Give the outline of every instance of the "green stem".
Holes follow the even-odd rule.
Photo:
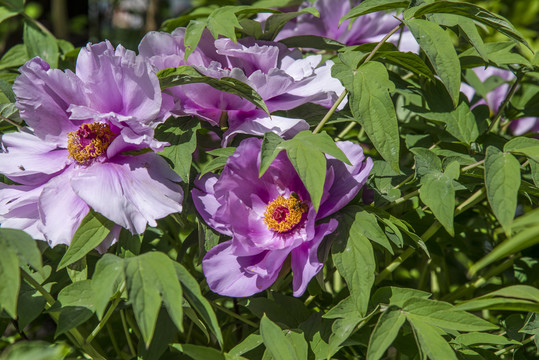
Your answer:
[[[252,327],[257,328],[258,328],[258,324],[255,323],[249,320],[244,318],[238,314],[222,306],[217,304],[213,304],[214,307],[223,312],[239,320]]]
[[[111,305],[102,319],[86,340],[86,343],[91,343],[92,341],[103,328],[109,319],[120,302],[121,300],[121,295],[125,289],[125,282],[124,282],[119,292]]]
[[[462,168],[461,171],[462,172],[464,172],[472,169],[483,164],[485,161],[486,160],[481,160],[475,163]]]
[[[89,344],[86,343],[81,333],[75,328],[69,330],[66,334],[71,341],[82,350],[89,355],[92,359],[97,360],[106,360],[100,353]],[[39,292],[43,295],[49,306],[49,308],[54,305],[56,301],[52,295],[44,288],[29,274],[23,269],[21,273],[26,282],[33,287]],[[58,324],[59,316],[58,312],[49,312],[49,314],[54,321]]]
[[[385,279],[407,259],[415,252],[415,248],[408,248],[388,265],[383,271],[379,273],[375,280],[375,284],[378,284]],[[485,188],[482,188],[475,193],[458,206],[455,210],[455,216],[456,216],[470,208],[483,199],[486,193]],[[425,232],[420,238],[425,242],[426,242],[441,228],[441,224],[436,220]]]
[[[111,341],[113,347],[115,351],[118,356],[118,358],[127,359],[125,360],[129,359],[126,355],[119,347],[114,333],[110,324],[111,323],[107,323],[106,325],[107,331]]]
[[[16,127],[19,131],[21,130],[23,126],[16,122],[6,117],[0,115],[0,119],[1,119]]]
[[[313,134],[320,132],[323,127],[335,112],[337,108],[342,102],[345,98],[349,91],[345,89],[321,121],[316,127],[313,132]],[[405,25],[401,23],[387,34],[373,49],[369,54],[363,63],[363,64],[371,60],[380,48],[387,40],[391,36]]]
[[[472,282],[467,283],[461,286],[456,290],[445,296],[442,300],[449,302],[453,302],[458,299],[466,295],[476,289],[482,286],[491,278],[498,275],[512,266],[514,262],[518,257],[514,257],[507,260],[495,267],[491,269],[484,275]]]
[[[499,108],[495,118],[494,119],[489,126],[487,132],[491,132],[493,130],[497,127],[502,115],[502,114],[505,110],[505,108],[508,104],[516,91],[521,78],[517,77],[516,79],[509,90],[504,100]]]
[[[132,342],[131,336],[130,336],[127,323],[125,314],[125,310],[121,309],[120,314],[122,325],[124,332],[132,358],[136,356],[136,351]]]
[[[514,349],[520,346],[523,346],[529,343],[534,340],[535,335],[533,335],[531,336],[522,342],[522,345],[512,345],[506,348],[500,350],[494,353],[494,355],[499,356],[509,352]]]
[[[414,175],[413,173],[404,180],[400,183],[394,187],[394,189],[398,189],[399,188],[408,182],[413,179],[415,174]]]
[[[351,121],[348,126],[339,134],[337,136],[335,140],[340,140],[351,130],[355,127],[356,123],[355,121]]]
[[[418,195],[419,194],[419,190],[416,190],[403,196],[389,203],[384,206],[380,208],[383,210],[385,210],[403,202],[409,199]]]

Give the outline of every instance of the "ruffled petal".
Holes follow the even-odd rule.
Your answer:
[[[116,223],[128,229],[133,233],[142,233],[147,225],[156,226],[156,220],[172,213],[179,212],[182,208],[183,192],[180,185],[175,182],[182,181],[177,174],[171,169],[164,159],[153,153],[148,153],[136,156],[118,156],[106,163],[95,163],[85,168],[80,168],[77,173],[71,180],[71,185],[76,193],[80,197],[95,210]]]
[[[324,223],[316,226],[315,235],[311,240],[303,243],[291,251],[291,267],[293,274],[293,295],[297,297],[301,296],[305,291],[309,282],[323,267],[323,263],[319,261],[317,253],[319,245],[325,236],[335,231],[338,225],[338,221],[332,218],[328,223]]]
[[[238,256],[233,252],[232,241],[227,241],[212,248],[205,256],[202,262],[203,269],[208,285],[212,291],[221,295],[235,297],[247,297],[264,290],[271,286],[278,276],[282,265],[291,250],[287,249],[276,251],[264,251],[258,252],[255,248],[251,255],[243,256]]]
[[[3,228],[12,228],[25,231],[35,239],[45,240],[44,234],[40,231],[41,221],[38,209],[38,204],[39,198],[44,186],[40,186],[6,185],[0,183],[0,223]]]
[[[40,185],[46,182],[56,173],[64,169],[68,163],[73,162],[68,157],[68,151],[64,149],[57,149],[56,144],[47,142],[29,133],[22,132],[18,133],[7,133],[2,136],[2,143],[7,152],[0,153],[0,172],[15,182],[26,185]]]
[[[259,115],[258,117],[243,119],[239,119],[236,117],[229,117],[229,129],[224,133],[222,145],[225,146],[236,134],[245,134],[259,136],[263,136],[267,132],[273,132],[286,139],[290,139],[300,132],[311,128],[305,120],[275,116],[268,116],[264,114]]]
[[[210,173],[206,173],[201,179],[195,180],[194,184],[196,188],[192,189],[192,196],[195,207],[206,223],[214,229],[225,235],[232,236],[232,234],[227,224],[221,223],[216,219],[216,213],[223,205],[215,196],[214,186],[218,179],[217,175]]]
[[[42,222],[40,229],[44,234],[47,241],[51,247],[61,244],[70,244],[74,234],[82,221],[89,211],[89,206],[72,191],[70,184],[70,180],[74,173],[73,167],[69,167],[66,171],[50,180],[43,188],[39,198],[39,210]]]
[[[34,131],[36,136],[46,141],[63,147],[67,146],[67,133],[78,129],[69,119],[67,110],[71,104],[88,105],[88,101],[84,92],[83,82],[74,74],[68,70],[64,72],[58,69],[51,69],[45,61],[39,58],[34,58],[20,68],[21,75],[14,81],[13,90],[17,99],[16,105],[19,109],[21,117]]]

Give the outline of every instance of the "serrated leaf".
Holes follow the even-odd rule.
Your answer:
[[[17,319],[17,301],[20,288],[20,280],[19,259],[17,255],[9,249],[4,248],[0,253],[0,277],[2,280],[0,283],[0,308],[6,311],[12,319]]]
[[[355,74],[346,65],[334,65],[332,69],[332,76],[337,77],[350,92],[350,107],[355,119],[363,126],[369,138],[382,157],[387,161],[396,172],[400,173],[399,164],[399,135],[398,124],[392,99],[389,92],[396,87],[390,80],[386,68],[380,62],[367,62],[359,67]]]
[[[162,300],[166,307],[169,315],[179,330],[182,331],[182,320],[183,316],[182,309],[182,290],[177,277],[172,260],[164,254],[159,252],[151,252],[139,256],[126,259],[126,263],[125,272],[129,299],[133,306],[134,314],[141,331],[146,347],[149,346],[154,333],[158,314]]]
[[[424,15],[435,13],[446,13],[458,15],[466,17],[492,27],[501,33],[529,47],[528,43],[520,33],[508,20],[501,16],[490,12],[482,7],[470,3],[451,1],[438,1],[433,3],[427,4],[413,9],[413,11],[406,11],[405,18],[413,16],[417,18]]]
[[[454,216],[455,198],[455,192],[453,184],[453,179],[441,172],[430,172],[421,178],[421,187],[419,191],[421,200],[431,209],[436,218],[444,227],[451,236],[454,236],[453,220]]]
[[[518,189],[521,181],[520,174],[520,164],[511,154],[502,152],[493,146],[489,146],[486,151],[485,166],[485,183],[488,201],[496,217],[506,232],[508,232],[510,225],[514,218],[517,204]]]
[[[68,249],[62,258],[58,266],[58,270],[63,268],[82,258],[89,252],[101,243],[109,233],[111,229],[115,226],[114,222],[110,221],[102,215],[90,209],[88,213],[84,218],[75,233]]]
[[[223,77],[219,79],[210,77],[203,75],[190,66],[186,65],[182,65],[174,68],[167,68],[156,72],[160,82],[161,89],[163,90],[170,87],[187,84],[200,83],[208,84],[218,90],[230,93],[241,97],[247,100],[270,115],[269,111],[263,99],[257,92],[244,82],[231,77]]]
[[[45,33],[33,23],[25,21],[23,33],[23,40],[27,50],[28,56],[31,58],[38,56],[45,60],[49,64],[51,68],[58,68],[58,62],[59,52],[56,40],[50,33]]]
[[[260,325],[260,333],[266,347],[270,352],[274,359],[291,360],[299,360],[296,356],[296,354],[292,345],[285,336],[282,331],[281,328],[274,323],[264,315],[261,320]]]
[[[366,360],[379,360],[397,336],[400,329],[406,320],[405,314],[398,307],[392,306],[384,311],[380,317],[371,335],[368,346]]]
[[[124,269],[124,259],[123,259],[111,254],[104,254],[98,261],[96,265],[92,279],[92,286],[93,292],[92,294],[97,316],[101,320],[107,305],[110,299],[118,290],[120,285],[125,278]]]
[[[351,9],[345,16],[341,18],[339,24],[342,24],[343,21],[374,12],[385,10],[391,10],[401,8],[405,8],[409,6],[410,2],[409,0],[365,0],[358,5]]]
[[[510,152],[516,154],[521,154],[526,156],[535,162],[539,162],[539,140],[534,138],[520,137],[515,137],[506,143],[504,147],[504,152]]]
[[[202,318],[205,323],[216,337],[221,346],[223,343],[223,339],[219,324],[216,316],[211,305],[207,299],[202,296],[199,284],[180,263],[174,262],[176,274],[182,284],[184,296],[195,310]]]
[[[456,108],[459,98],[461,81],[460,68],[460,62],[449,35],[438,25],[430,21],[419,19],[404,20],[406,25],[410,30],[421,47],[425,52],[436,72],[440,78],[448,92]]]
[[[457,360],[454,350],[450,346],[435,327],[422,321],[414,315],[407,315],[407,317],[414,330],[415,335],[421,350],[425,352],[430,359],[439,360]]]
[[[349,287],[351,296],[359,313],[364,317],[367,312],[371,288],[374,283],[376,265],[375,267],[374,252],[372,246],[367,238],[362,233],[361,225],[356,221],[356,216],[345,213],[339,225],[341,229],[339,232],[340,236],[336,240],[332,248],[332,257],[336,267],[345,280]]]
[[[192,155],[196,148],[197,144],[197,139],[196,134],[201,125],[199,121],[195,119],[176,118],[172,117],[156,129],[155,134],[155,138],[160,141],[166,141],[171,145],[166,147],[159,154],[170,160],[173,169],[182,179],[185,183],[189,183],[189,177],[192,160]]]

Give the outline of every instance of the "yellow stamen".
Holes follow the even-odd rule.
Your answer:
[[[286,232],[292,229],[301,221],[303,213],[305,212],[305,204],[296,196],[291,196],[285,199],[282,195],[276,198],[276,199],[269,203],[264,214],[264,218],[263,220],[268,227],[268,229],[281,233]]]
[[[105,123],[93,123],[89,124],[83,124],[77,131],[68,133],[68,143],[67,147],[70,157],[80,163],[84,163],[105,153],[108,147],[115,137],[115,135],[112,131],[109,124]]]

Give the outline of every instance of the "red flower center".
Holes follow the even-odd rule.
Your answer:
[[[89,124],[83,124],[77,131],[68,133],[68,143],[67,147],[70,157],[81,163],[85,163],[105,153],[110,144],[114,139],[116,135],[112,131],[109,124],[105,123],[93,123]]]
[[[264,221],[269,229],[280,233],[292,230],[302,219],[303,215],[308,209],[308,205],[300,200],[297,194],[293,193],[291,197],[285,198],[282,196],[277,197],[277,198],[269,203],[264,214]]]

